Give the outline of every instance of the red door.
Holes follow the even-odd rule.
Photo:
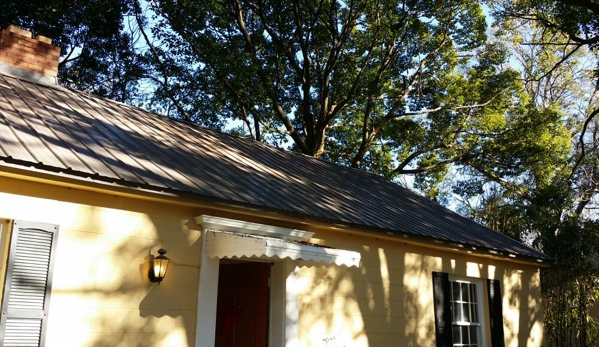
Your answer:
[[[216,342],[216,347],[268,347],[269,290],[268,285],[270,270],[270,263],[246,262],[242,263],[221,264],[219,268],[219,277],[217,311]]]

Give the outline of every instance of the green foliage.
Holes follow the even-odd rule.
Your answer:
[[[450,162],[463,162],[480,155],[478,137],[474,133],[499,131],[502,116],[522,89],[513,72],[500,67],[506,60],[505,50],[499,45],[486,45],[486,24],[480,3],[457,0],[441,4],[431,1],[410,1],[406,2],[363,0],[350,2],[305,0],[288,3],[265,1],[195,2],[164,0],[156,3],[156,26],[152,26],[152,34],[159,42],[154,71],[168,70],[170,83],[158,86],[158,102],[172,102],[164,96],[170,94],[184,104],[173,115],[199,121],[213,115],[222,120],[241,120],[252,139],[280,143],[281,135],[291,142],[290,148],[342,164],[366,169],[391,178],[404,173],[417,174],[434,171],[422,186],[425,190],[438,184]]]
[[[518,177],[500,184],[462,184],[462,192],[478,198],[480,203],[470,211],[480,221],[515,238],[533,243],[539,249],[556,258],[556,265],[542,272],[546,335],[550,346],[597,346],[599,334],[598,323],[588,314],[599,294],[599,278],[597,258],[599,230],[593,211],[598,180],[597,169],[597,131],[594,120],[597,108],[593,93],[592,76],[587,73],[589,65],[596,64],[587,48],[594,49],[596,20],[597,15],[588,16],[596,10],[588,1],[577,2],[575,6],[568,1],[493,1],[496,16],[502,19],[501,34],[511,46],[515,64],[521,70],[528,99],[524,110],[509,112],[508,123],[518,124],[513,135],[523,140],[502,142],[495,144],[511,156],[504,158],[516,171],[499,172],[499,177]],[[525,118],[519,118],[518,114],[527,114]]]
[[[598,229],[587,210],[599,188],[599,132],[593,119],[599,113],[584,61],[599,42],[599,7],[592,1],[491,0],[486,3],[499,21],[489,31],[481,3],[467,0],[433,1],[350,0],[311,0],[280,1],[268,0],[158,0],[146,3],[135,0],[35,1],[9,1],[0,11],[0,27],[15,24],[51,38],[64,49],[59,78],[62,84],[150,109],[202,125],[221,129],[228,127],[232,133],[345,165],[361,168],[391,179],[413,174],[415,187],[435,201],[446,202],[458,195],[463,201],[462,211],[490,227],[536,247],[557,258],[559,265],[543,272],[549,338],[552,344],[585,346],[594,342],[597,330],[587,311],[599,288],[597,274],[588,261],[596,254]]]
[[[595,345],[599,340],[599,324],[590,315],[590,310],[599,297],[599,278],[597,274],[597,255],[599,251],[599,224],[595,221],[586,221],[582,224],[576,217],[565,220],[560,226],[559,233],[546,242],[546,247],[558,260],[556,265],[542,271],[542,286],[545,303],[545,320],[546,332],[552,346],[588,346]]]
[[[143,62],[134,50],[135,40],[124,28],[127,14],[131,12],[131,2],[127,0],[118,0],[98,1],[94,0],[68,1],[61,0],[45,1],[33,0],[35,1],[8,1],[4,3],[0,12],[0,28],[13,24],[32,31],[34,35],[43,35],[53,39],[53,44],[62,48],[63,59],[59,67],[59,79],[61,84],[121,101],[133,102],[140,97],[138,81],[144,74]]]

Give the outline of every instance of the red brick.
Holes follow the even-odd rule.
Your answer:
[[[0,61],[5,62],[7,64],[14,65],[18,63],[18,60],[15,59],[11,57],[7,57],[6,55],[0,54]]]
[[[24,36],[31,37],[32,33],[31,32],[13,25],[9,25],[6,30],[9,32]]]
[[[18,54],[13,52],[7,51],[6,52],[6,56],[16,59],[20,59],[21,57],[22,56]]]
[[[49,64],[51,64],[55,66],[58,66],[59,64],[59,60],[57,59],[46,59],[45,62]]]
[[[21,60],[17,60],[12,60],[11,66],[12,64],[13,66],[29,70],[28,65],[29,64],[25,63]]]
[[[45,42],[39,41],[37,43],[38,46],[43,48],[44,49],[48,50],[53,47],[54,47],[54,46]]]
[[[30,47],[22,46],[18,46],[17,48],[17,52],[19,52],[25,54],[25,53],[36,54],[38,53],[38,50],[34,48]]]
[[[27,68],[32,71],[36,72],[43,73],[43,68],[35,64],[27,64]]]
[[[36,38],[39,42],[49,44],[47,45],[51,45],[52,41],[53,40],[49,38],[41,35],[38,35]]]
[[[34,38],[30,37],[26,37],[22,39],[30,43],[38,44],[40,42],[38,41]]]
[[[6,32],[6,30],[4,33],[6,38],[13,40],[23,39],[28,37],[29,36],[25,36],[18,34],[10,32]]]
[[[58,65],[57,62],[49,61],[41,61],[39,65],[44,67],[45,68],[50,68],[54,69],[57,68]]]
[[[18,55],[19,53],[22,57],[33,60],[38,58],[38,54],[34,53],[22,52],[17,52]]]
[[[37,54],[41,54],[46,55],[48,53],[48,49],[45,47],[38,45],[34,47],[31,48],[36,51],[34,52]]]
[[[6,29],[1,31],[0,36],[0,60],[4,63],[8,64],[35,72],[42,73],[51,76],[56,76],[60,57],[61,49],[51,44],[52,40],[49,38],[41,35],[35,38],[31,38],[31,32],[14,26],[10,26]]]
[[[21,55],[17,58],[27,63],[32,64],[37,64],[37,60],[38,60],[36,56],[35,55],[33,56]]]
[[[9,52],[14,53],[15,51],[12,46],[8,46],[0,45],[0,50]]]
[[[47,56],[47,52],[45,50],[35,49],[37,48],[32,48],[33,52],[29,53],[32,54],[33,54],[37,56],[43,56],[43,57]]]

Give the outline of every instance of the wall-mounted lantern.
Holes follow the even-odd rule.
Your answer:
[[[170,260],[169,258],[164,255],[168,252],[163,248],[158,250],[159,255],[153,258],[152,263],[148,276],[151,282],[158,282],[158,285],[164,279]]]

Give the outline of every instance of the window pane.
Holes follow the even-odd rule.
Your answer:
[[[461,344],[462,339],[461,338],[461,330],[459,326],[453,326],[453,330],[452,328],[453,334],[453,341],[454,345],[457,344]]]
[[[462,339],[461,343],[466,345],[470,344],[469,335],[469,327],[467,326],[463,326],[461,327],[462,333]]]
[[[474,346],[478,346],[478,328],[476,327],[470,327],[470,336],[469,341],[470,339],[470,344]]]
[[[473,302],[477,302],[476,288],[475,284],[470,284],[470,301]]]
[[[458,325],[456,324],[480,323],[480,319],[478,310],[479,306],[477,291],[477,284],[464,282],[451,281],[451,292],[450,301],[451,313],[454,324],[452,328],[453,342],[453,347],[480,347],[480,331],[481,327],[477,325]]]
[[[470,311],[469,306],[471,306],[467,303],[463,303],[462,305],[461,303],[463,315],[462,317],[462,321],[468,322],[472,321],[470,319]]]
[[[459,306],[461,306],[457,303],[453,303],[452,306],[452,316],[453,322],[455,322],[459,321],[461,317],[460,318],[459,311]]]
[[[459,301],[460,297],[460,292],[459,283],[457,282],[452,282],[452,300],[455,301]]]

